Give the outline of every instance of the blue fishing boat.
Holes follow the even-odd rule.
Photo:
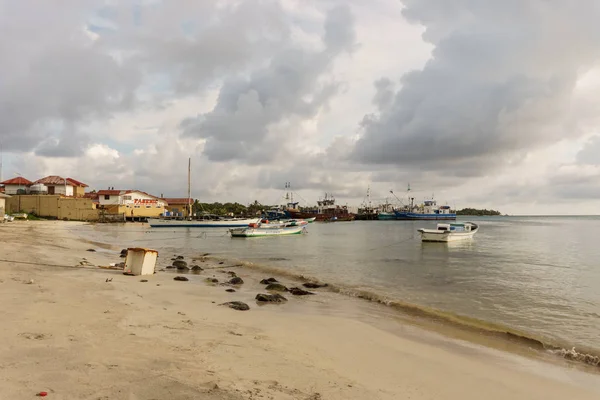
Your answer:
[[[423,204],[415,207],[412,202],[413,198],[410,205],[407,210],[395,210],[396,219],[401,220],[456,220],[456,213],[451,210],[450,206],[445,205],[443,206],[438,206],[436,200],[425,200]]]

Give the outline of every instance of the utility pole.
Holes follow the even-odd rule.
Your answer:
[[[189,157],[188,162],[188,217],[190,217],[191,219],[192,214],[191,195],[191,157]]]

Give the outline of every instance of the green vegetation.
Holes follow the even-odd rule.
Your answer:
[[[458,215],[481,216],[495,216],[500,215],[502,214],[498,211],[494,210],[480,209],[469,208],[465,208],[461,210],[459,210],[455,213]]]
[[[234,203],[221,203],[217,202],[213,203],[201,203],[197,199],[192,206],[193,213],[204,213],[220,215],[226,215],[231,213],[237,216],[254,216],[258,212],[269,208],[271,207],[260,204],[257,200],[247,206],[236,202]]]

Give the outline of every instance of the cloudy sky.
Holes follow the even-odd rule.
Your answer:
[[[95,188],[137,188],[158,195],[185,196],[188,157],[192,158],[193,195],[201,200],[278,203],[289,180],[302,204],[313,203],[325,192],[333,193],[341,204],[359,205],[370,185],[373,199],[390,197],[390,188],[403,197],[409,183],[417,200],[432,196],[455,207],[487,207],[513,214],[600,214],[600,3],[596,0],[455,0],[259,0],[255,1],[65,0],[58,1],[0,0],[0,137],[4,150],[3,179],[20,174],[31,180],[50,174],[73,177]]]

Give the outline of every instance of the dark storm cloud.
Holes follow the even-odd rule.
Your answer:
[[[324,76],[334,59],[340,52],[352,50],[355,41],[353,17],[347,6],[340,6],[329,11],[324,24],[323,51],[308,50],[295,45],[290,45],[274,52],[268,64],[253,71],[248,78],[239,77],[226,79],[221,89],[215,108],[210,112],[182,122],[183,136],[207,138],[204,154],[212,161],[243,160],[249,162],[268,162],[281,141],[286,141],[285,133],[278,136],[270,134],[269,127],[292,117],[307,118],[313,117],[337,91],[338,83],[324,80]]]
[[[85,1],[66,0],[58,6],[30,0],[16,2],[0,0],[0,85],[0,137],[7,151],[32,151],[45,156],[67,156],[80,154],[88,144],[102,139],[88,137],[85,128],[89,122],[110,119],[118,113],[130,111],[142,101],[158,102],[187,95],[198,95],[216,80],[242,73],[250,66],[263,63],[271,53],[289,47],[289,22],[278,1],[251,1],[235,4],[218,4],[212,1],[182,2],[163,2],[142,5],[135,1],[123,1],[107,7],[103,0]],[[348,34],[347,30],[329,34],[329,41],[334,45]],[[71,133],[58,135],[53,131],[56,125],[71,126]],[[330,93],[330,88],[324,86],[323,95]]]
[[[374,102],[379,107],[376,115],[366,115],[361,124],[363,133],[353,152],[353,159],[365,163],[402,165],[454,174],[483,174],[510,158],[521,156],[529,150],[581,133],[576,127],[577,111],[569,109],[578,75],[599,63],[600,55],[600,3],[592,0],[576,2],[554,1],[487,1],[403,0],[405,18],[426,27],[423,38],[434,45],[432,56],[423,69],[402,76],[401,86],[390,101],[391,81],[382,79],[376,82],[377,93]]]

